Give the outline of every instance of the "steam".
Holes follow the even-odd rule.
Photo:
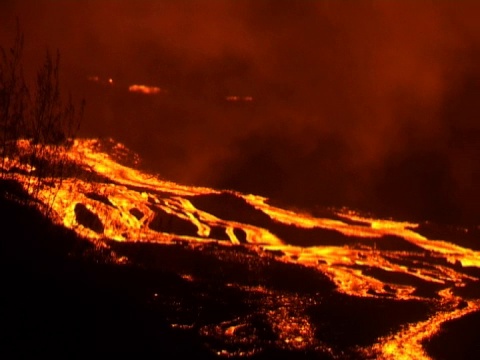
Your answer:
[[[480,196],[476,190],[480,179],[480,140],[476,99],[471,95],[480,91],[480,30],[476,24],[480,9],[476,3],[364,1],[360,3],[319,1],[216,1],[188,2],[93,1],[69,2],[25,1],[20,3],[9,1],[0,4],[1,21],[6,25],[0,36],[2,44],[10,43],[17,15],[26,36],[27,71],[34,71],[46,47],[61,49],[64,86],[88,100],[82,132],[87,136],[111,136],[125,142],[146,159],[146,164],[170,179],[193,184],[227,187],[264,194],[298,206],[327,205],[352,205],[385,211],[403,216],[478,221]],[[128,93],[128,86],[142,84],[167,90],[154,97]],[[92,75],[113,79],[117,87],[101,88],[85,80]],[[249,103],[224,101],[229,96],[254,99]]]

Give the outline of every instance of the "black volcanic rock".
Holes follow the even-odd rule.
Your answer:
[[[272,223],[272,219],[261,211],[256,209],[247,203],[242,199],[232,194],[226,193],[222,193],[220,194],[211,194],[195,196],[189,199],[196,208],[206,211],[224,220],[229,220],[266,228]]]
[[[143,211],[142,213],[139,209],[135,208],[133,208],[129,210],[130,214],[132,215],[139,220],[141,220],[144,216]]]
[[[328,277],[312,268],[280,261],[272,253],[268,256],[260,256],[255,252],[243,246],[224,247],[214,244],[205,244],[200,251],[179,245],[171,245],[140,243],[125,243],[112,241],[110,245],[117,254],[127,257],[136,263],[148,268],[171,272],[190,273],[195,278],[220,284],[229,283],[241,284],[247,286],[256,286],[260,285],[280,291],[286,291],[307,294],[328,293],[334,290],[335,286]]]
[[[23,188],[21,184],[16,181],[12,179],[0,179],[0,199],[9,201],[10,200],[15,200],[20,203],[23,204],[33,203],[34,201],[27,192]]]
[[[416,288],[414,294],[421,297],[430,298],[438,298],[438,291],[448,286],[453,285],[448,283],[444,284],[440,284],[424,280],[411,274],[385,270],[377,267],[373,267],[355,266],[360,269],[361,269],[363,274],[377,279],[385,283],[389,283],[412,286]]]
[[[468,248],[475,250],[480,250],[480,227],[465,227],[449,225],[443,225],[431,222],[423,222],[414,230],[419,234],[427,237],[432,240],[443,240]]]
[[[159,208],[154,206],[149,206],[155,213],[153,220],[149,224],[149,229],[159,232],[165,232],[178,235],[197,236],[197,227],[190,222],[174,215],[168,213]]]
[[[472,281],[468,282],[465,286],[461,287],[454,287],[453,292],[456,296],[460,296],[464,299],[480,299],[480,280],[475,280],[477,281]]]
[[[240,243],[244,244],[247,243],[247,237],[245,231],[239,228],[234,228],[234,233],[237,238],[238,239]]]
[[[460,359],[480,359],[480,345],[478,331],[480,324],[480,310],[457,319],[449,321],[441,325],[441,331],[434,335],[423,344],[428,353],[432,358],[437,359],[453,360]]]
[[[374,344],[380,336],[397,331],[406,323],[426,320],[432,312],[427,303],[420,301],[404,300],[365,298],[332,293],[332,296],[326,296],[321,304],[310,307],[308,311],[310,317],[316,328],[316,336],[319,340],[328,344],[335,348],[349,348],[357,346],[366,346]]]
[[[226,232],[226,230],[224,227],[218,226],[212,226],[211,229],[209,236],[209,238],[219,240],[228,241],[230,240]]]
[[[242,199],[232,194],[223,193],[221,194],[215,194],[195,196],[190,199],[193,205],[199,209],[206,211],[222,219],[234,221],[264,228],[276,235],[289,244],[303,246],[328,245],[343,245],[347,243],[353,243],[353,240],[334,230],[320,229],[306,229],[280,223],[275,221],[261,211],[256,209]],[[240,237],[240,241],[247,238],[243,234],[239,233],[239,229],[235,229],[235,234]]]
[[[398,236],[392,235],[385,235],[380,238],[369,239],[365,240],[359,239],[359,243],[370,244],[374,243],[374,245],[377,250],[394,251],[406,251],[410,253],[426,253],[426,250],[421,247],[414,244]]]
[[[77,222],[82,225],[100,234],[104,233],[104,228],[103,224],[98,216],[90,210],[83,204],[77,203],[74,210],[75,212]]]
[[[399,237],[388,235],[378,239],[373,239],[351,236],[347,236],[335,230],[316,228],[311,229],[305,228],[301,228],[277,222],[261,211],[256,209],[242,199],[230,193],[224,193],[220,194],[212,194],[195,196],[190,198],[191,203],[197,208],[210,213],[222,219],[234,221],[256,226],[267,229],[288,244],[299,246],[353,246],[358,244],[373,247],[374,245],[380,250],[391,250],[417,252],[425,252],[425,250]],[[241,242],[246,241],[246,237],[235,229],[235,233]]]

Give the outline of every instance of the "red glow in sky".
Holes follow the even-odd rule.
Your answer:
[[[150,165],[168,178],[185,182],[232,188],[269,195],[297,205],[332,204],[352,204],[384,209],[403,209],[401,213],[445,218],[478,219],[480,157],[477,95],[480,90],[480,29],[477,25],[480,7],[476,2],[364,1],[360,2],[300,1],[205,1],[197,2],[95,1],[67,2],[25,1],[0,4],[0,19],[4,25],[0,34],[1,44],[9,44],[13,37],[17,15],[25,35],[26,72],[36,69],[46,47],[61,50],[64,86],[87,98],[88,106],[82,132],[92,136],[113,136],[142,154]],[[124,88],[138,84],[134,91],[154,94],[168,88],[168,97],[128,98],[128,91],[118,92],[121,83]],[[112,91],[103,91],[84,80],[92,74],[113,81]],[[250,106],[226,106],[234,96]]]

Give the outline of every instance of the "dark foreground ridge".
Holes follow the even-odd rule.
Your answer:
[[[442,331],[426,341],[424,345],[429,354],[431,354],[437,359],[480,359],[480,344],[478,332],[480,324],[480,312],[474,312],[456,320],[445,323],[442,327]]]
[[[176,358],[187,357],[218,359],[224,350],[236,357],[250,353],[250,359],[310,359],[361,358],[358,348],[373,345],[378,338],[399,330],[405,323],[425,320],[432,311],[428,301],[401,301],[390,299],[360,298],[338,293],[330,279],[310,268],[278,261],[274,253],[261,256],[254,250],[244,246],[224,246],[213,243],[194,247],[180,241],[173,245],[106,241],[103,247],[78,237],[74,232],[53,224],[33,207],[24,204],[33,202],[15,182],[0,181],[1,272],[2,278],[1,331],[5,335],[0,352],[3,358],[29,358],[43,356],[70,358],[83,358],[94,355]],[[447,324],[444,331],[427,343],[427,349],[435,359],[456,359],[455,352],[444,351],[449,344],[461,344],[463,359],[479,358],[480,352],[475,336],[467,337],[462,327],[466,321],[471,335],[480,324],[479,314]],[[305,350],[280,345],[284,341],[272,322],[272,316],[297,318],[300,322],[303,315],[309,319],[316,344]],[[121,265],[113,261],[115,257],[126,256],[130,262]],[[236,325],[239,330],[235,338],[224,335]]]
[[[4,336],[0,352],[3,358],[23,358],[44,355],[67,358],[84,358],[93,354],[113,355],[128,354],[144,357],[148,354],[172,356],[189,356],[194,354],[207,358],[212,357],[201,345],[196,337],[188,332],[172,329],[165,321],[165,314],[157,307],[146,301],[146,293],[154,287],[182,291],[182,279],[177,275],[156,270],[147,270],[131,265],[118,266],[112,262],[109,251],[96,248],[92,243],[78,237],[73,231],[54,225],[35,209],[5,198],[13,190],[16,196],[27,197],[14,185],[1,181],[0,207],[2,286],[1,325]]]

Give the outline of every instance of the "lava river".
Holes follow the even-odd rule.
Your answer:
[[[237,251],[242,248],[250,254],[246,259],[267,259],[319,273],[331,283],[335,292],[347,299],[361,299],[368,301],[418,302],[426,305],[428,311],[421,317],[390,328],[371,343],[347,344],[357,356],[383,358],[420,359],[429,357],[423,345],[445,322],[480,310],[480,300],[474,296],[463,296],[465,290],[478,286],[480,262],[478,228],[447,228],[428,223],[420,224],[375,218],[345,209],[325,209],[320,217],[274,206],[264,197],[232,191],[180,185],[138,170],[133,159],[125,160],[129,152],[123,145],[111,142],[107,152],[105,143],[91,139],[75,140],[72,147],[63,154],[74,166],[60,181],[54,179],[32,193],[47,208],[51,218],[103,247],[112,242],[160,244],[167,246],[180,243],[196,251],[201,251],[210,244],[216,244],[217,254],[238,258]],[[281,291],[264,285],[250,286],[229,282],[225,287],[237,287],[264,300],[255,303],[275,334],[275,347],[306,350],[341,358],[345,353],[342,347],[321,338],[321,316],[317,314],[317,319],[305,308],[324,305],[327,300],[290,291]],[[249,356],[262,351],[266,344],[253,329],[254,313],[249,313],[200,327],[198,333],[206,338],[213,338],[225,346],[211,345],[211,350],[220,356]],[[30,189],[35,169],[25,167],[14,176],[26,189]],[[189,328],[189,322],[172,319],[172,327]],[[4,163],[4,167],[20,169],[22,164],[13,159]],[[188,281],[194,281],[195,275],[186,271],[182,275]],[[118,256],[118,262],[131,261],[128,257]]]

